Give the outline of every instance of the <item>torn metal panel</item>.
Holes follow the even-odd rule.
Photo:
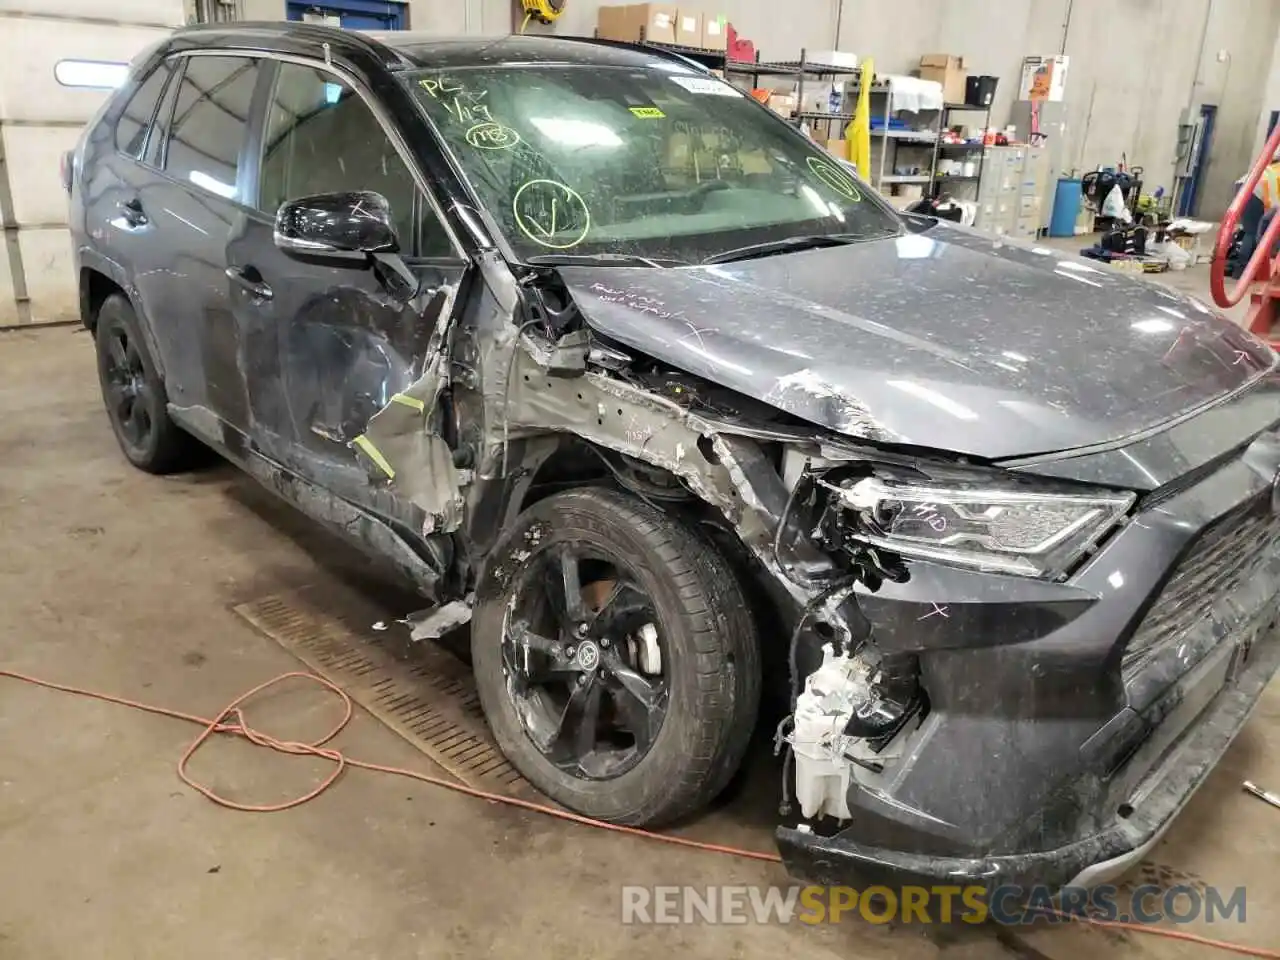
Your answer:
[[[412,640],[438,639],[451,631],[468,623],[471,619],[474,597],[468,596],[467,598],[448,602],[439,607],[410,615],[405,621],[411,628],[410,635]]]
[[[425,597],[434,598],[441,573],[447,567],[447,558],[438,545],[431,542],[411,544],[381,518],[338,496],[321,486],[258,454],[250,454],[242,462],[246,470],[265,487],[350,542],[361,545],[372,557],[389,562],[414,584]]]
[[[423,535],[453,531],[461,525],[463,507],[462,488],[463,472],[455,468],[453,452],[437,428],[433,428],[440,393],[446,381],[440,371],[444,363],[438,358],[429,371],[404,391],[393,395],[388,403],[372,417],[363,433],[351,443],[368,458],[393,489],[424,512]]]
[[[510,436],[518,438],[551,430],[573,436],[665,469],[685,483],[693,493],[720,512],[755,558],[768,570],[793,603],[800,607],[813,600],[818,588],[799,585],[786,576],[773,552],[773,540],[788,495],[779,474],[761,453],[757,440],[721,434],[718,426],[671,401],[606,375],[590,372],[573,380],[549,376],[532,352],[516,353],[509,408],[511,412]],[[832,563],[815,552],[807,557],[821,573],[833,570]],[[703,440],[710,441],[711,458],[704,453]]]
[[[472,556],[481,557],[487,554],[499,539],[502,531],[514,523],[520,512],[535,475],[540,467],[558,448],[562,439],[561,434],[546,434],[538,437],[511,441],[508,454],[512,468],[506,476],[488,478],[478,477],[465,489],[467,548]]]
[[[435,412],[446,378],[441,371],[456,305],[469,273],[468,263],[408,262],[391,253],[335,268],[331,262],[298,257],[276,247],[271,226],[249,218],[235,226],[225,252],[228,264],[245,266],[222,279],[230,283],[237,368],[244,383],[239,396],[229,381],[213,411],[237,426],[267,456],[371,512],[392,519],[424,536],[458,527],[461,513],[459,482]],[[235,280],[249,268],[262,282],[256,287]]]
[[[708,462],[698,447],[699,438],[713,434],[711,428],[672,402],[595,372],[571,380],[549,377],[529,352],[520,352],[515,359],[510,405],[510,436],[516,437],[547,430],[562,431],[666,469],[689,485],[695,493],[736,523],[741,506],[732,493],[733,484],[724,466]]]

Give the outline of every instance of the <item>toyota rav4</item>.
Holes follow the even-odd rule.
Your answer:
[[[944,878],[947,883],[1084,882],[1124,868],[1153,844],[1238,732],[1277,664],[1279,384],[1273,352],[1199,302],[1045,249],[894,211],[850,171],[769,110],[699,65],[653,48],[551,37],[443,40],[407,33],[377,37],[304,24],[225,24],[181,30],[141,58],[84,136],[67,167],[83,321],[94,334],[103,396],[124,456],[147,472],[181,469],[196,442],[215,449],[309,515],[405,573],[435,605],[419,636],[470,621],[472,659],[485,714],[501,750],[544,793],[577,812],[619,824],[660,824],[695,812],[722,790],[743,759],[765,685],[780,686],[787,702],[785,791],[801,808],[777,833],[788,867],[811,880]]]

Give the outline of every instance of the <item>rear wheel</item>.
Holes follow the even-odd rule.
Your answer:
[[[497,742],[512,763],[541,790],[570,809],[606,821],[635,825],[665,823],[702,807],[723,789],[741,762],[756,720],[760,680],[756,629],[740,587],[726,562],[709,543],[670,517],[632,497],[604,489],[584,489],[552,496],[525,511],[488,562],[472,624],[472,654],[480,697]]]
[[[104,401],[112,427],[123,453],[133,465],[147,472],[162,474],[182,469],[192,464],[200,451],[199,445],[170,419],[167,410],[167,393],[141,334],[139,322],[129,301],[122,294],[113,294],[103,302],[96,319],[95,334],[98,373]]]

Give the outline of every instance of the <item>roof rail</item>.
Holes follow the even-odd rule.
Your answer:
[[[220,21],[191,24],[174,30],[174,36],[179,37],[206,32],[248,33],[257,32],[284,38],[295,37],[323,42],[328,41],[350,48],[357,48],[367,53],[400,66],[413,66],[413,62],[398,50],[373,38],[358,32],[323,24],[288,21],[268,21],[247,20],[243,21]]]
[[[703,64],[684,55],[660,46],[637,41],[625,41],[576,35],[526,34],[522,36],[544,36],[550,39],[573,41],[636,51],[679,62],[705,72],[710,72],[710,68]]]

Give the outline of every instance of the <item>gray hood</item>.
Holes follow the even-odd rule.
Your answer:
[[[1164,423],[1245,385],[1273,366],[1270,349],[1195,300],[1044,248],[1002,242],[941,223],[922,233],[713,266],[666,269],[577,266],[560,268],[570,291],[593,329],[674,366],[848,436],[939,449],[990,459],[1022,456],[1115,441]]]

